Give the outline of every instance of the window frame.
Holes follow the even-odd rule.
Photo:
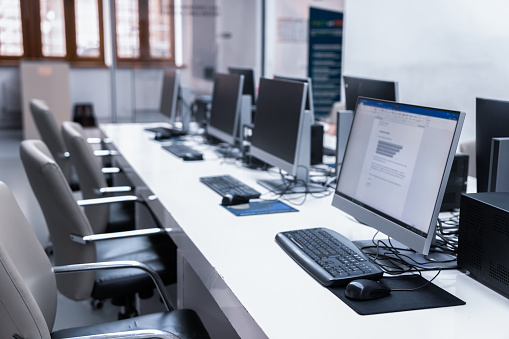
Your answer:
[[[176,66],[175,53],[175,21],[174,14],[170,14],[169,23],[171,28],[170,35],[170,53],[171,57],[167,58],[162,58],[152,57],[150,54],[150,42],[149,19],[149,0],[138,0],[138,5],[139,17],[138,17],[140,50],[139,51],[139,57],[135,58],[118,57],[118,48],[115,52],[118,67],[130,67],[134,66],[149,67],[161,67]],[[117,31],[118,27],[115,23],[115,39],[117,36]],[[174,4],[174,2],[170,0],[170,5]],[[116,8],[115,10],[115,17],[116,15]]]
[[[96,57],[88,57],[78,56],[76,52],[77,46],[75,9],[74,0],[63,0],[64,21],[65,33],[66,55],[62,57],[50,56],[43,55],[42,46],[41,20],[40,13],[40,2],[31,0],[20,0],[21,23],[23,40],[23,55],[19,56],[12,56],[0,55],[0,66],[8,66],[17,65],[22,61],[64,61],[69,62],[71,66],[84,67],[105,67],[104,37],[103,16],[103,0],[97,0],[98,12],[99,36],[99,55]]]

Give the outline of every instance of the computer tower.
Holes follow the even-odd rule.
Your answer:
[[[450,211],[455,209],[460,208],[460,202],[462,193],[466,193],[468,174],[469,155],[461,153],[457,153],[454,158],[449,177],[444,194],[442,203],[441,208],[441,212],[446,211]]]
[[[509,298],[509,192],[484,192],[480,193],[463,194],[461,198],[458,243],[458,254],[457,261],[459,266],[470,273],[470,276],[501,294]]]
[[[310,159],[311,165],[319,164],[323,163],[323,148],[324,128],[322,124],[315,123],[311,127],[311,157]]]

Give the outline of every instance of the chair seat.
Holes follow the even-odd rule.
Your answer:
[[[166,285],[176,283],[176,246],[167,234],[158,234],[148,237],[144,236],[142,237],[124,238],[101,241],[96,244],[97,254],[97,261],[112,261],[133,260],[145,263],[158,272],[163,281]],[[116,269],[114,270],[103,270],[97,271],[93,290],[91,296],[96,299],[101,300],[113,297],[123,296],[134,291],[140,292],[154,289],[154,284],[150,277],[143,271],[138,269]]]
[[[176,310],[169,312],[151,314],[104,324],[81,327],[56,331],[51,334],[51,339],[61,339],[70,337],[83,336],[116,332],[133,330],[152,329],[166,330],[176,335],[182,339],[193,339],[210,338],[199,318],[195,312],[191,310]]]

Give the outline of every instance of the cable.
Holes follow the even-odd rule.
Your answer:
[[[433,279],[434,281],[442,271],[443,270],[439,269],[436,275],[431,279],[427,281],[427,282],[420,286],[415,288],[407,289],[391,289],[391,291],[413,291],[421,289],[427,286],[432,283]],[[419,271],[419,276],[421,276],[420,272]]]

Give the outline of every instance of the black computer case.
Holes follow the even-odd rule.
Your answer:
[[[458,243],[458,265],[470,273],[471,277],[486,285],[509,299],[509,192],[491,192],[489,193],[479,193],[463,194],[461,198]]]

